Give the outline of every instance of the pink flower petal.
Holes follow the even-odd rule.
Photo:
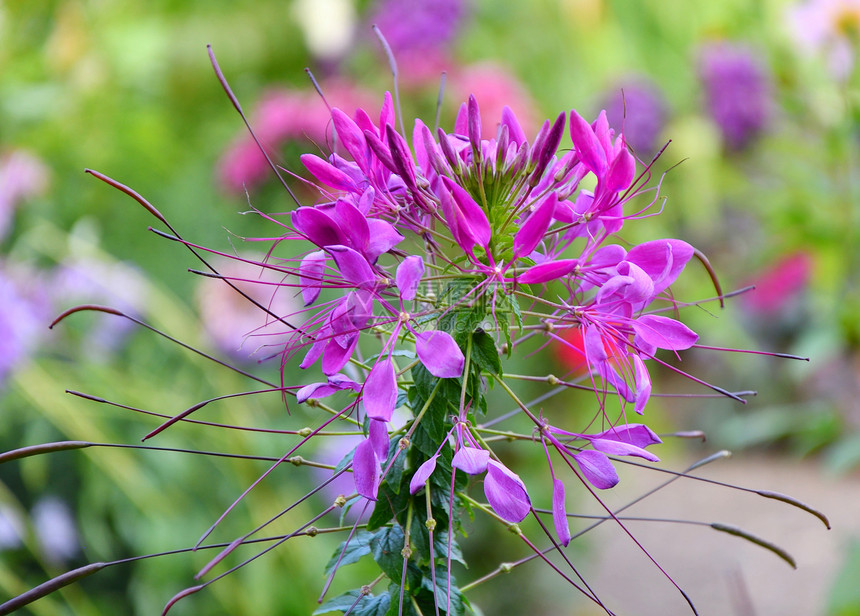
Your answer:
[[[594,450],[585,450],[573,455],[573,457],[583,474],[588,481],[598,489],[606,489],[611,488],[618,483],[619,478],[615,469],[605,454]]]
[[[401,299],[405,301],[410,301],[415,298],[420,280],[424,273],[424,266],[423,259],[419,256],[413,255],[407,257],[401,262],[396,271],[396,284],[400,293]]]
[[[365,410],[369,418],[385,422],[390,421],[397,400],[397,387],[394,366],[390,358],[378,362],[371,370],[365,382],[363,393],[363,401]]]
[[[389,436],[385,421],[370,419],[368,430],[368,439],[372,444],[377,459],[381,462],[387,460],[389,451]]]
[[[455,378],[461,376],[464,368],[465,357],[454,339],[445,332],[437,330],[418,333],[416,337],[416,352],[422,363],[432,375],[441,378]]]
[[[435,470],[438,457],[437,453],[420,465],[413,475],[412,479],[410,481],[410,493],[413,494],[417,493],[425,484],[427,480]]]
[[[657,315],[643,315],[632,322],[633,329],[639,337],[647,343],[659,348],[671,350],[682,350],[690,348],[698,339],[698,335],[681,322],[670,318]]]
[[[484,481],[484,488],[487,499],[494,511],[505,520],[512,523],[517,523],[523,520],[531,510],[531,503],[524,485],[519,477],[503,465],[494,460],[490,460],[487,469],[487,474]]]
[[[471,475],[479,474],[486,471],[490,455],[489,451],[466,446],[461,446],[452,458],[452,466]]]
[[[552,221],[556,205],[558,201],[556,192],[551,192],[547,197],[543,199],[532,213],[527,217],[514,237],[513,245],[515,258],[525,255],[530,255],[543,237]]]
[[[353,458],[353,476],[355,484],[356,492],[367,499],[375,501],[377,498],[379,483],[379,469],[377,460],[372,443],[368,440],[363,440],[356,448]]]
[[[563,259],[559,260],[547,261],[533,266],[528,270],[518,276],[518,282],[525,284],[534,284],[546,282],[560,278],[567,275],[577,267],[578,263],[578,259]]]
[[[561,545],[568,546],[571,540],[571,535],[568,521],[566,513],[565,494],[565,488],[563,482],[557,478],[553,480],[553,488],[552,509],[554,526]]]
[[[302,259],[299,270],[302,297],[304,301],[304,305],[307,306],[313,303],[319,295],[321,290],[322,276],[325,267],[326,255],[324,251],[316,251],[307,255]]]

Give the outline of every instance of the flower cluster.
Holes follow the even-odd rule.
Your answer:
[[[603,112],[591,123],[574,110],[545,121],[534,136],[527,135],[512,109],[504,106],[499,118],[483,119],[475,95],[461,105],[451,132],[415,121],[408,133],[392,96],[386,92],[379,114],[331,108],[329,151],[300,157],[317,199],[284,215],[260,214],[278,227],[263,258],[216,253],[262,271],[256,278],[211,265],[201,247],[183,239],[154,207],[132,190],[96,172],[91,173],[136,199],[171,230],[167,238],[184,243],[220,279],[265,314],[265,323],[248,334],[280,365],[280,386],[237,369],[272,390],[329,414],[317,427],[287,432],[299,440],[235,501],[201,539],[197,548],[245,495],[282,463],[332,468],[334,474],[311,492],[318,492],[343,474],[352,473],[354,493],[338,495],[330,506],[259,554],[297,535],[321,532],[312,524],[339,509],[357,509],[356,522],[330,562],[324,596],[339,568],[370,554],[388,581],[388,593],[372,594],[372,584],[331,599],[316,613],[338,610],[346,614],[465,614],[469,604],[452,574],[453,561],[463,562],[457,542],[463,510],[479,511],[504,524],[584,596],[611,615],[561,550],[572,541],[565,495],[573,482],[594,495],[619,483],[616,466],[632,457],[658,462],[649,448],[662,441],[647,425],[627,421],[630,412],[642,417],[652,393],[651,367],[661,364],[685,374],[665,357],[696,346],[698,335],[679,320],[671,287],[694,256],[707,263],[692,246],[678,239],[658,239],[631,246],[617,238],[626,223],[657,213],[657,189],[647,187],[651,166],[640,168],[623,135],[612,128]],[[520,399],[513,386],[518,379],[592,391],[594,413],[557,414]],[[576,372],[563,378],[510,373],[531,339],[558,346],[579,359]],[[548,463],[549,508],[534,505],[537,493],[520,475],[498,440],[527,442],[539,448]],[[549,560],[518,526],[531,515],[582,585]],[[348,437],[336,467],[308,460],[312,443],[326,435]],[[238,547],[262,540],[253,538],[267,523],[225,545],[196,576],[204,578]],[[7,453],[5,459],[91,445],[77,440]],[[164,610],[250,561],[257,556],[176,595]],[[195,404],[147,434],[150,439],[211,401]],[[516,411],[503,414],[489,398],[490,387],[506,395]],[[0,607],[15,608],[55,587],[47,584]],[[66,584],[107,564],[96,563],[61,576]],[[84,306],[63,313],[93,308],[139,321],[111,308]],[[475,499],[470,487],[481,482],[486,502]],[[513,428],[501,433],[495,425],[507,419]],[[725,396],[740,396],[693,379]],[[623,525],[600,499],[610,519]],[[541,519],[551,515],[553,531]]]

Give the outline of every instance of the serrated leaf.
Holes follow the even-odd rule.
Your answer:
[[[482,370],[493,374],[497,374],[501,375],[502,371],[501,362],[499,355],[492,337],[482,330],[478,330],[472,334],[472,338],[471,361]]]
[[[408,595],[404,593],[401,612],[401,597],[400,599],[401,588],[398,584],[390,583],[388,589],[390,599],[389,608],[385,616],[418,616]]]
[[[367,524],[367,530],[372,532],[382,527],[397,517],[407,509],[409,500],[411,496],[408,489],[401,489],[396,494],[387,482],[383,482],[380,486],[376,504]]]
[[[442,566],[436,566],[436,587],[434,588],[431,576],[425,576],[422,582],[423,589],[435,594],[435,599],[441,611],[445,609],[448,604],[448,569]],[[456,584],[454,577],[452,575],[450,590],[450,609],[448,616],[464,616],[466,610],[462,595]]]
[[[400,437],[398,436],[390,440],[388,456],[383,468],[389,468],[384,481],[386,482],[395,494],[399,494],[401,489],[405,464],[406,456],[404,452],[400,451],[399,445]]]
[[[390,596],[388,592],[377,595],[370,594],[362,596],[360,590],[352,590],[327,602],[313,612],[313,616],[325,614],[335,611],[345,613],[349,612],[350,616],[384,616],[388,613],[390,605]]]
[[[364,556],[371,553],[371,549],[369,544],[373,535],[366,531],[359,531],[348,541],[341,542],[326,566],[325,570],[326,576],[330,575],[336,566],[342,566],[355,563]]]
[[[448,531],[443,531],[435,534],[434,539],[434,548],[436,556],[447,560],[449,555],[448,546]],[[450,549],[450,560],[458,562],[467,567],[466,563],[459,545],[456,540],[452,539]]]
[[[404,547],[404,530],[396,524],[390,527],[384,527],[374,533],[369,545],[374,559],[385,574],[392,580],[400,580],[404,563],[402,551]]]

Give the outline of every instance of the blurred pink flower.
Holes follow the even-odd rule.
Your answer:
[[[790,8],[787,14],[788,27],[795,41],[804,52],[811,55],[823,55],[831,74],[837,79],[845,80],[853,71],[857,40],[860,35],[860,0],[810,0]]]
[[[0,155],[0,240],[4,237],[10,225],[16,206],[23,200],[44,192],[48,183],[48,171],[46,167],[38,157],[23,150],[11,150]]]
[[[250,355],[260,346],[275,342],[274,338],[287,335],[293,330],[248,301],[222,280],[204,278],[197,288],[196,301],[205,330],[220,350],[236,359],[247,361]],[[250,297],[278,316],[290,321],[290,316],[302,309],[302,302],[288,289],[278,284],[283,282],[284,274],[233,258],[224,258],[212,261],[218,272]],[[257,342],[253,342],[250,349],[243,349],[246,339],[253,336]],[[260,260],[259,255],[239,255],[250,260]]]
[[[525,134],[532,134],[536,132],[538,112],[536,103],[516,77],[501,65],[489,62],[483,63],[462,67],[454,72],[449,82],[455,100],[467,100],[471,93],[480,103],[480,113],[483,118],[501,118],[503,109],[506,105],[513,110]],[[495,139],[497,124],[492,122],[483,122],[481,138],[486,139]]]
[[[747,284],[755,285],[756,289],[742,296],[746,309],[764,317],[772,317],[784,311],[797,301],[799,295],[807,288],[812,272],[812,258],[809,253],[801,251],[784,256],[770,266],[753,277]]]
[[[298,142],[302,150],[325,143],[329,135],[330,113],[325,104],[312,88],[305,90],[283,89],[271,90],[265,93],[249,119],[255,132],[276,163],[280,161],[279,151],[289,142]],[[221,157],[217,165],[217,177],[222,188],[229,193],[240,194],[246,189],[251,190],[263,183],[272,173],[264,156],[248,132],[244,130]],[[350,114],[356,107],[377,106],[376,97],[345,81],[334,79],[322,83],[321,87],[329,105],[347,110]]]

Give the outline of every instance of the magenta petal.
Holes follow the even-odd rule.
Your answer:
[[[633,444],[639,447],[646,447],[650,445],[663,443],[657,434],[652,431],[649,427],[643,424],[622,424],[614,427],[593,436],[594,438],[609,439]]]
[[[299,389],[296,393],[296,402],[301,403],[312,397],[326,397],[338,390],[327,383],[318,383],[320,382],[307,385]]]
[[[353,476],[357,493],[370,500],[376,501],[379,483],[379,476],[377,460],[372,443],[368,440],[364,440],[356,447],[353,459]]]
[[[401,300],[410,301],[415,298],[420,280],[424,273],[424,266],[423,259],[419,256],[413,255],[407,257],[401,262],[396,271],[396,284],[400,293]]]
[[[326,255],[324,251],[316,251],[307,255],[302,259],[299,270],[299,276],[301,287],[301,292],[305,307],[312,304],[320,294],[322,276],[325,266]]]
[[[600,330],[596,325],[586,325],[583,337],[584,348],[587,359],[590,365],[595,366],[599,363],[607,361],[608,357]]]
[[[345,239],[337,223],[325,213],[313,207],[301,207],[292,213],[291,218],[293,226],[313,243],[320,247],[325,247],[331,245],[343,244]]]
[[[565,488],[563,482],[558,479],[553,479],[553,490],[552,509],[554,526],[560,542],[564,547],[568,546],[571,540],[571,534],[566,513],[565,494]]]
[[[323,353],[329,340],[318,338],[316,342],[314,342],[306,353],[299,367],[302,369],[306,369],[315,363]]]
[[[560,278],[572,272],[578,266],[578,260],[574,259],[564,259],[560,260],[548,261],[532,266],[529,270],[518,276],[518,281],[523,284],[534,284],[546,282]]]
[[[635,176],[635,158],[625,149],[620,152],[612,162],[606,176],[604,189],[609,192],[614,194],[625,190],[629,187]]]
[[[523,520],[529,513],[531,505],[525,486],[519,477],[500,463],[490,459],[488,465],[484,485],[485,494],[490,505],[497,514],[508,522],[517,523]]]
[[[501,115],[501,124],[508,127],[510,141],[516,143],[518,146],[526,141],[526,138],[524,132],[513,111],[508,106],[504,106]]]
[[[331,114],[334,127],[340,142],[358,165],[363,171],[367,170],[368,149],[362,131],[355,122],[339,109],[333,108]]]
[[[466,446],[461,446],[452,458],[452,466],[472,475],[483,473],[487,468],[490,454],[489,451]]]
[[[359,335],[354,333],[345,337],[345,345],[339,344],[337,340],[333,337],[329,339],[324,348],[321,366],[323,373],[327,375],[332,375],[340,371],[349,360],[357,344]]]
[[[642,268],[654,281],[654,295],[660,293],[674,282],[694,253],[693,247],[685,242],[674,239],[661,239],[643,243],[632,248],[627,255],[626,259]]]
[[[543,237],[552,221],[556,205],[558,200],[556,192],[551,192],[524,221],[514,238],[513,246],[515,258],[525,255],[530,255]]]
[[[340,245],[326,246],[326,249],[334,259],[341,273],[346,280],[358,286],[366,285],[374,281],[376,277],[372,268],[364,257],[354,250],[346,246]]]
[[[606,167],[606,154],[593,128],[573,109],[570,114],[570,123],[569,127],[571,138],[576,149],[578,155],[588,169],[600,177]]]
[[[389,435],[385,422],[372,419],[369,422],[368,440],[372,443],[375,455],[380,462],[387,460],[389,451]]]
[[[360,252],[364,252],[369,242],[370,235],[368,222],[365,216],[355,205],[344,199],[338,199],[335,205],[335,218],[339,225],[343,234],[351,247]]]
[[[639,414],[642,414],[647,403],[650,397],[652,386],[649,373],[642,359],[637,355],[633,355],[633,359],[635,379],[635,388],[636,390],[634,411]]]
[[[455,213],[461,232],[466,234],[480,246],[486,248],[489,243],[491,235],[491,228],[485,213],[464,188],[447,177],[442,176],[442,182],[451,193],[456,206]]]
[[[590,483],[599,489],[606,489],[611,488],[618,483],[619,478],[615,469],[605,454],[594,450],[585,450],[578,453],[573,456],[584,476]]]
[[[313,154],[303,154],[300,158],[304,165],[313,176],[323,184],[341,191],[350,192],[357,192],[358,188],[354,182],[349,176],[326,161]]]
[[[658,457],[642,448],[632,444],[621,441],[615,440],[595,438],[591,438],[590,441],[594,449],[604,453],[613,455],[636,456],[654,462],[659,461]]]
[[[412,479],[410,481],[410,493],[413,494],[417,493],[425,484],[427,480],[435,470],[438,457],[437,453],[420,465],[413,475]]]
[[[465,362],[465,357],[456,342],[450,335],[443,331],[434,330],[416,334],[416,351],[420,360],[431,374],[439,378],[454,378],[462,375]]]
[[[394,366],[390,359],[378,361],[371,370],[365,382],[363,393],[363,401],[365,410],[369,418],[385,422],[390,421],[397,400],[397,387]]]
[[[690,348],[698,339],[698,335],[681,322],[670,318],[657,315],[643,315],[632,322],[633,328],[638,336],[647,343],[659,348],[671,350],[682,350]]]
[[[381,255],[387,252],[405,238],[391,224],[386,221],[372,218],[367,220],[369,232],[369,240],[365,252],[369,259],[374,262]]]

